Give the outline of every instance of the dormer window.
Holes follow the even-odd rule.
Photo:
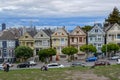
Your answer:
[[[25,36],[25,38],[28,38],[28,36]]]
[[[41,34],[41,37],[43,37],[43,34]]]
[[[79,31],[76,31],[76,33],[79,33]]]
[[[98,32],[98,29],[95,29],[95,32]]]

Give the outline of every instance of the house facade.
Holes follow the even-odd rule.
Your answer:
[[[78,55],[77,58],[84,58],[82,56],[84,56],[86,54],[80,51],[80,46],[81,46],[83,45],[86,44],[86,33],[80,28],[80,26],[77,26],[72,32],[69,33],[69,45],[72,46],[76,47],[78,49]],[[81,57],[80,56],[81,56]]]
[[[106,40],[107,44],[110,43],[115,43],[120,45],[120,25],[119,25],[116,23],[112,25],[108,25],[110,26],[106,27],[105,32],[106,30]]]
[[[51,37],[52,31],[49,29],[43,29],[45,30],[41,29],[34,37],[34,42],[35,40],[34,47],[34,51],[35,55],[39,53],[37,52],[41,50],[41,49],[50,48],[51,46]]]
[[[32,35],[29,35],[31,34],[27,32],[23,34],[24,35],[20,37],[19,40],[19,45],[22,46],[27,46],[31,48],[32,49],[34,49],[34,39]]]
[[[105,32],[104,32],[102,27],[96,24],[97,25],[94,25],[92,29],[88,32],[88,44],[92,44],[96,47],[97,51],[97,53],[102,53],[101,49],[103,44],[105,43]]]
[[[66,30],[64,29],[66,28],[57,28],[57,30],[53,33],[51,37],[52,37],[52,47],[56,49],[57,50],[57,54],[56,55],[60,57],[62,57],[62,55],[63,55],[61,51],[64,47],[68,46],[68,34]]]
[[[16,46],[18,46],[18,40],[14,34],[12,34],[14,33],[9,30],[5,30],[1,32],[0,35],[0,62],[6,61],[10,62],[14,62],[15,60],[15,53],[14,48],[15,50]]]

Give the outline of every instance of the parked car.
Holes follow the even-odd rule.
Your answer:
[[[30,66],[34,66],[38,64],[34,61],[29,61]]]
[[[27,62],[23,63],[21,63],[17,65],[17,68],[23,68],[30,67],[30,64]]]
[[[106,61],[96,61],[94,64],[94,66],[99,66],[110,65],[110,62]]]
[[[120,56],[118,55],[114,55],[116,56],[110,57],[110,60],[115,60],[120,59]]]
[[[57,63],[51,63],[47,65],[47,68],[63,68],[64,66],[64,65]]]
[[[118,59],[117,62],[117,64],[120,64],[120,59]]]
[[[71,66],[73,67],[77,66],[81,66],[85,67],[85,63],[83,63],[78,61],[74,61],[76,62],[72,62]]]
[[[96,57],[89,57],[86,59],[86,63],[87,62],[97,61],[99,59]]]
[[[3,70],[3,64],[0,64],[0,70]]]

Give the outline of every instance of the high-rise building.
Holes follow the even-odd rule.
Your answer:
[[[6,24],[4,23],[2,23],[2,31],[6,29]]]

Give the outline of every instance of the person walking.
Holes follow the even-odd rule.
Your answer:
[[[9,72],[9,67],[10,67],[8,62],[6,65],[6,72]]]
[[[3,63],[3,69],[6,73],[7,65],[6,63]]]

